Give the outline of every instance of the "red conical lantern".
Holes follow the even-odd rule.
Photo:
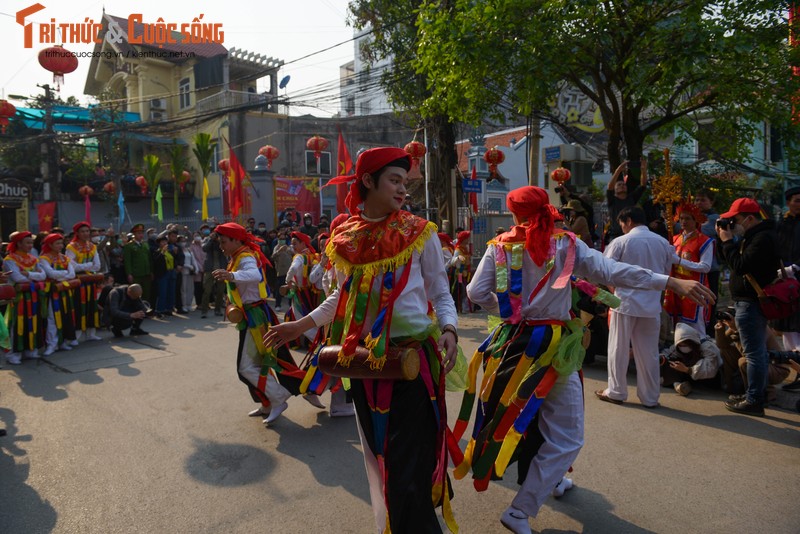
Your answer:
[[[486,152],[483,157],[484,159],[489,165],[490,177],[496,177],[497,175],[498,165],[504,162],[505,158],[505,154],[495,146]]]
[[[188,171],[183,171],[181,175],[179,176],[178,181],[180,188],[181,193],[185,192],[185,188],[186,184],[190,181],[191,175]]]
[[[427,150],[424,144],[414,140],[405,145],[404,150],[412,157],[412,168],[409,172],[409,178],[421,178],[421,173],[419,172],[420,160],[426,154]]]
[[[87,185],[81,187],[78,191],[80,195],[84,197],[88,197],[94,194],[94,189]]]
[[[148,184],[146,178],[143,176],[138,176],[135,180],[135,184],[140,188],[141,192],[142,195],[146,195],[148,190]]]
[[[271,169],[272,162],[279,157],[280,153],[278,149],[271,145],[265,145],[259,149],[259,154],[264,156],[268,162],[268,170]]]
[[[315,135],[307,140],[306,146],[309,150],[313,150],[316,158],[319,159],[322,151],[326,149],[330,145],[327,139],[323,137]]]
[[[53,80],[56,86],[56,90],[60,90],[60,85],[64,80],[64,74],[70,73],[76,70],[78,66],[78,61],[75,55],[61,46],[57,45],[39,51],[38,60],[41,66],[54,74]]]
[[[112,196],[115,192],[115,185],[113,181],[110,181],[105,183],[103,187],[103,191]]]
[[[2,133],[5,134],[7,125],[9,124],[9,119],[15,115],[16,109],[14,105],[5,100],[0,100],[0,125],[2,128]]]
[[[230,164],[228,159],[221,159],[218,163],[218,167],[220,171],[227,174],[230,169]]]
[[[552,180],[556,182],[560,185],[564,182],[569,180],[571,176],[569,169],[563,167],[559,167],[552,171],[550,176]]]

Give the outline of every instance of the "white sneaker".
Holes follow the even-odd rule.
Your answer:
[[[288,408],[288,402],[283,402],[282,404],[272,407],[269,415],[263,422],[266,427],[278,419],[283,412]]]
[[[91,341],[102,341],[102,338],[98,336],[94,335],[87,335],[85,338],[86,340]]]
[[[325,409],[326,407],[321,401],[318,396],[319,395],[313,394],[307,394],[302,397],[313,406],[320,409]]]
[[[56,350],[56,347],[47,347],[43,353],[43,356],[49,356],[53,354]]]
[[[562,477],[562,478],[554,489],[552,494],[555,498],[559,498],[563,496],[565,492],[573,488],[574,485],[572,480],[566,477]]]
[[[7,353],[6,356],[6,361],[8,364],[15,365],[20,365],[21,363],[21,355],[18,353]]]
[[[69,344],[70,346],[75,347],[79,345],[79,341],[76,339],[69,342]]]
[[[64,342],[59,348],[61,349],[59,350],[70,351],[73,349],[69,342]]]
[[[330,414],[331,417],[346,417],[355,415],[354,405],[350,402],[349,404],[339,405],[331,407]]]
[[[253,410],[248,413],[248,416],[253,417],[259,416],[264,417],[268,416],[270,413],[271,409],[270,407],[266,407],[262,405],[262,406],[259,407]]]
[[[527,515],[523,512],[515,508],[510,506],[502,513],[500,520],[503,526],[516,534],[532,534]]]

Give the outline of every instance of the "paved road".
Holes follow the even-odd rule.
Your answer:
[[[235,375],[235,332],[232,326],[212,318],[201,320],[198,313],[145,323],[152,337],[88,343],[69,353],[57,353],[45,361],[0,368],[0,425],[9,431],[0,441],[0,533],[215,533],[374,532],[359,444],[352,419],[336,419],[296,398],[274,429],[264,429],[259,419],[245,417],[253,403]],[[800,413],[770,409],[763,420],[725,412],[720,391],[701,390],[684,399],[665,389],[660,410],[645,410],[637,404],[634,390],[624,407],[599,402],[590,394],[605,381],[605,368],[595,365],[586,370],[586,444],[574,467],[575,488],[559,501],[550,500],[532,524],[537,532],[645,533],[650,532],[788,533],[800,531],[800,459]],[[476,494],[468,480],[456,481],[454,509],[463,533],[502,532],[497,517],[514,496],[516,471],[512,466],[505,480],[491,484],[487,492]],[[484,317],[464,319],[461,335],[464,352],[470,354],[485,334]],[[458,410],[460,395],[449,394],[450,421]]]

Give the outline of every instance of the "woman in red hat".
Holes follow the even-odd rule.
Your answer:
[[[287,314],[287,320],[295,321],[303,318],[320,304],[320,291],[309,279],[310,272],[318,262],[318,257],[315,250],[311,245],[311,237],[303,232],[297,231],[291,233],[291,244],[294,254],[292,262],[286,275],[286,283],[289,289],[290,308]],[[317,335],[317,328],[311,328],[303,333],[309,343],[313,342]]]
[[[8,324],[11,335],[11,352],[6,354],[6,359],[10,364],[19,365],[22,357],[35,359],[39,357],[38,349],[43,343],[43,325],[40,319],[39,282],[45,281],[46,276],[41,267],[37,258],[30,253],[33,247],[33,238],[31,233],[27,231],[19,231],[11,234],[6,256],[3,262],[3,270],[10,272],[10,282],[17,284],[17,299],[14,304],[14,310],[12,324]]]
[[[88,222],[80,221],[73,226],[73,240],[67,245],[65,254],[70,259],[74,266],[76,276],[82,280],[80,288],[76,289],[74,293],[74,303],[76,318],[77,339],[69,343],[73,346],[77,345],[83,332],[85,341],[98,341],[102,339],[96,335],[96,329],[100,324],[99,309],[97,303],[97,298],[101,289],[102,277],[98,280],[90,281],[91,277],[86,275],[94,275],[100,273],[101,265],[96,245],[91,241],[91,227]]]
[[[415,380],[395,380],[382,378],[350,379],[375,519],[379,532],[441,532],[434,506],[440,506],[449,530],[457,529],[450,505],[451,489],[447,475],[448,451],[446,435],[445,373],[454,367],[457,351],[457,316],[450,293],[435,225],[401,209],[406,197],[407,173],[411,165],[410,156],[400,148],[372,148],[359,154],[354,175],[334,177],[328,184],[351,183],[346,203],[351,217],[333,232],[325,250],[337,274],[338,288],[318,308],[299,321],[273,326],[264,341],[270,345],[278,345],[300,336],[305,330],[331,323],[330,345],[341,345],[340,364],[347,366],[359,345],[369,348],[368,363],[378,370],[385,362],[387,347],[401,343],[416,346],[420,357],[420,373]],[[442,330],[441,336],[427,314],[430,299]]]
[[[300,382],[305,374],[296,365],[287,348],[283,347],[276,350],[264,345],[263,337],[269,326],[278,323],[278,318],[266,302],[267,295],[265,271],[268,262],[255,238],[236,222],[217,225],[214,231],[218,238],[220,250],[230,259],[226,269],[217,269],[211,273],[214,279],[225,283],[230,303],[242,314],[242,318],[237,324],[239,335],[237,358],[237,370],[239,378],[248,388],[254,401],[260,403],[259,407],[249,413],[250,416],[261,416],[265,425],[273,423],[288,407],[287,399],[299,393]]]
[[[700,226],[706,221],[706,217],[693,201],[687,200],[677,207],[677,218],[681,226],[681,233],[673,237],[673,245],[681,261],[673,265],[671,276],[678,278],[698,281],[710,288],[707,274],[711,269],[714,256],[714,241],[700,231]],[[701,336],[706,336],[706,324],[710,319],[710,306],[702,306],[685,297],[680,296],[671,291],[666,291],[664,308],[673,320],[673,324],[682,323],[687,324],[699,332]]]
[[[571,315],[572,299],[571,274],[612,286],[662,289],[667,288],[701,302],[706,298],[713,302],[713,292],[698,282],[673,278],[606,258],[570,232],[556,227],[546,190],[533,186],[526,186],[510,192],[506,200],[516,225],[491,241],[467,289],[470,299],[491,313],[499,314],[503,320],[476,352],[470,365],[469,381],[453,436],[459,440],[468,426],[473,404],[478,401],[472,433],[461,464],[456,468],[455,475],[459,479],[471,472],[476,490],[485,490],[492,479],[503,475],[508,465],[518,458],[520,462],[521,488],[500,519],[505,528],[517,533],[530,533],[529,516],[534,517],[550,495],[560,496],[572,486],[572,481],[564,477],[583,446],[583,389],[579,372],[583,358],[583,323]],[[541,445],[533,438],[536,428],[530,425],[538,425]],[[478,371],[484,369],[482,382],[478,384]]]
[[[75,340],[75,328],[72,317],[72,291],[66,282],[75,279],[75,273],[72,261],[62,252],[64,245],[64,236],[52,232],[43,239],[39,262],[47,277],[45,288],[48,298],[48,313],[45,340],[46,347],[43,355],[48,356],[52,354],[59,348],[68,351],[73,349],[69,342]]]

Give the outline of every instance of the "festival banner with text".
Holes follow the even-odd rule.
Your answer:
[[[275,197],[275,209],[276,217],[281,213],[287,210],[298,211],[301,215],[307,213],[311,213],[315,224],[319,222],[320,208],[319,185],[318,178],[304,177],[274,177]]]

